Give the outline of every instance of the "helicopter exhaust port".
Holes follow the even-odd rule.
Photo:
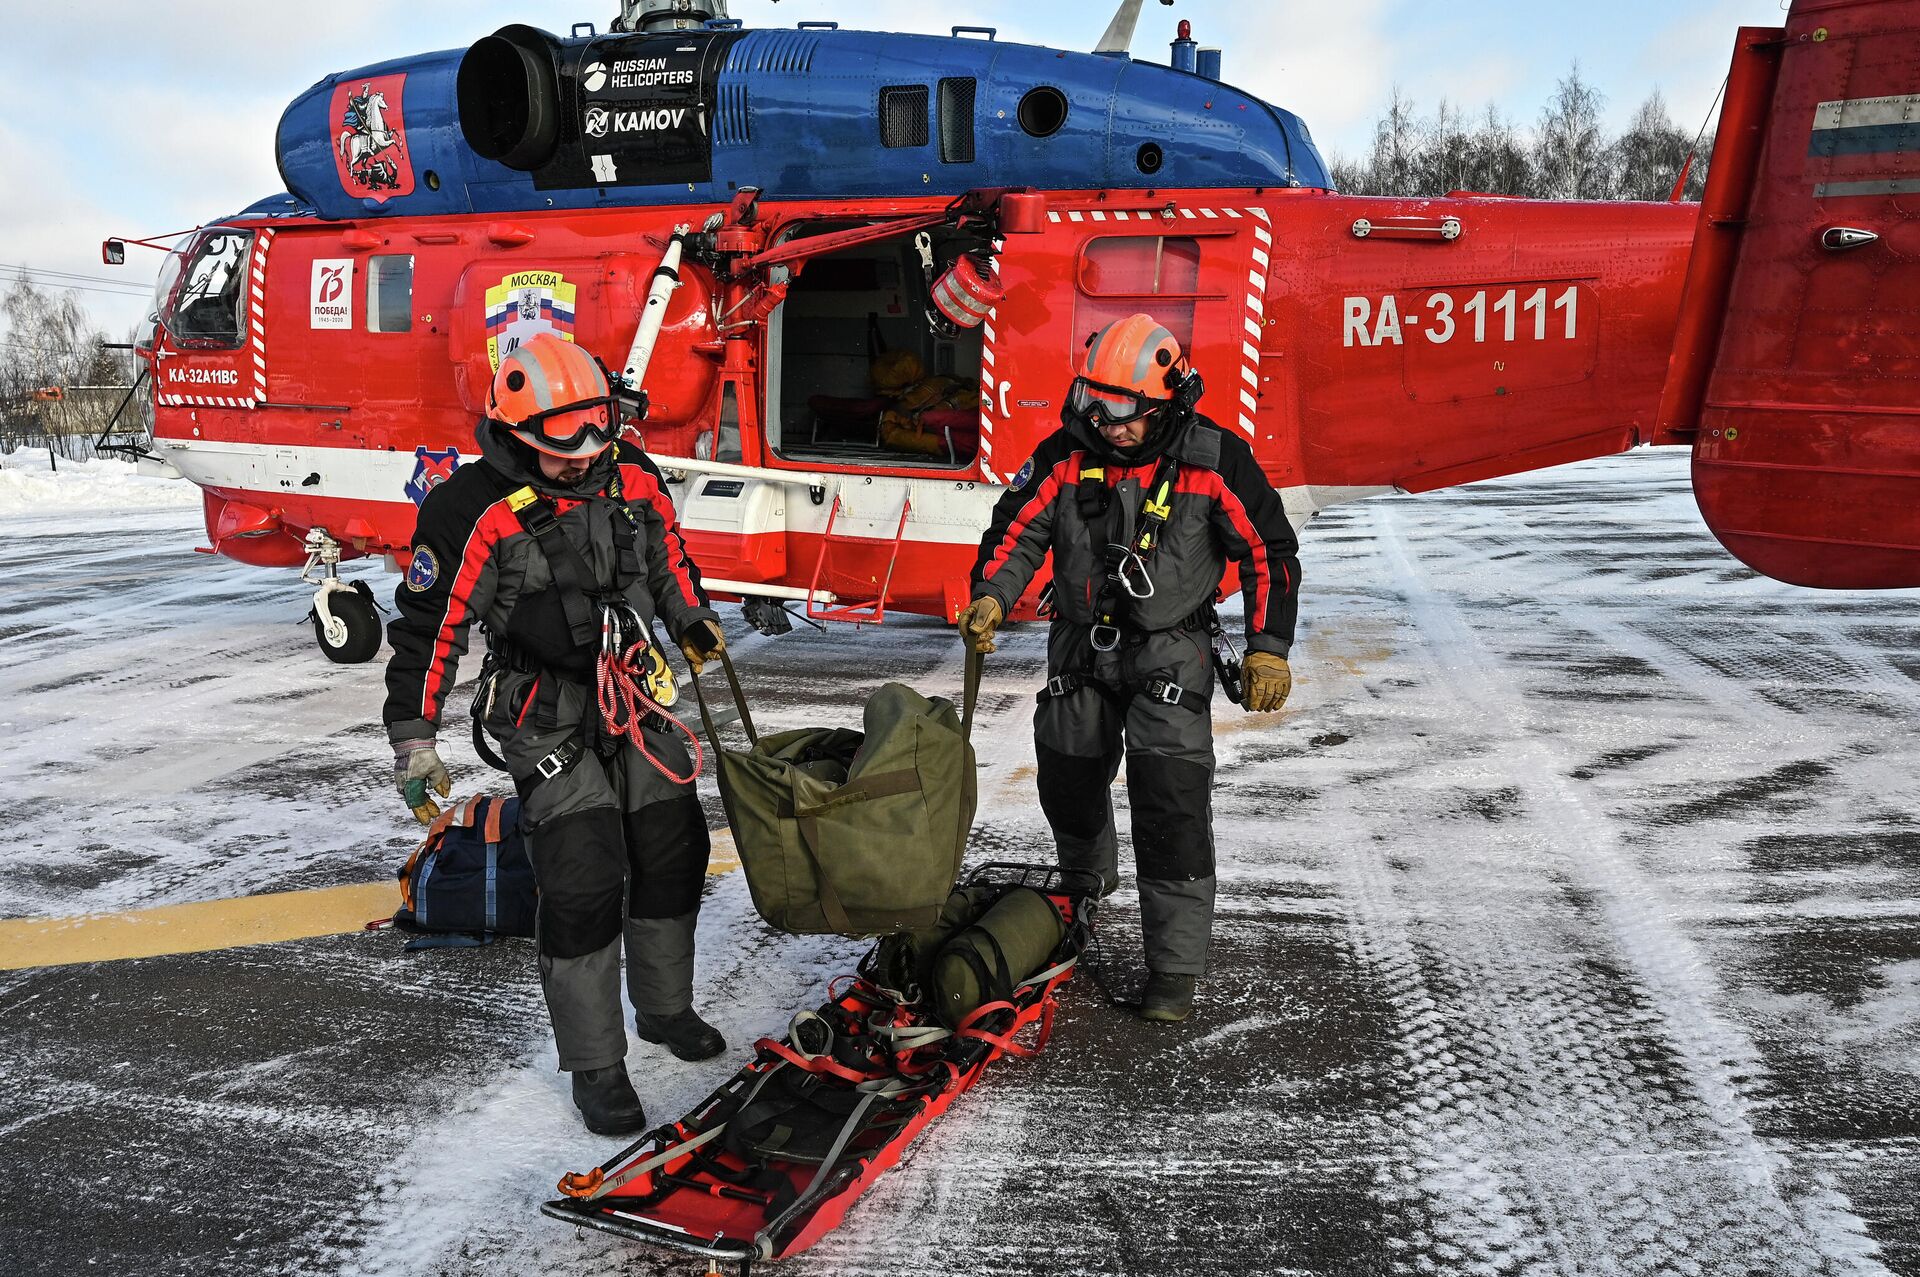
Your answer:
[[[475,42],[462,58],[455,82],[461,130],[473,152],[517,170],[528,171],[546,164],[553,156],[559,136],[560,105],[554,55],[556,38],[530,25],[512,24]]]

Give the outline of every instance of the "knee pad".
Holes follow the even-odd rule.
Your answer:
[[[539,889],[537,930],[540,953],[554,958],[575,958],[596,952],[620,936],[622,928],[621,900],[627,873],[618,811],[606,807],[565,814],[535,826],[528,834],[529,851]]]
[[[625,816],[626,846],[633,872],[626,913],[636,919],[677,918],[698,908],[710,854],[710,839],[704,813],[696,796],[688,795],[643,807]]]
[[[1042,808],[1051,826],[1058,835],[1088,841],[1099,836],[1106,827],[1110,810],[1108,790],[1112,780],[1112,768],[1107,759],[1065,754],[1038,743],[1036,749],[1038,765],[1037,786]]]
[[[1139,878],[1189,882],[1215,873],[1211,826],[1211,769],[1197,762],[1152,754],[1132,754],[1128,760],[1128,789],[1132,810],[1136,867]]]

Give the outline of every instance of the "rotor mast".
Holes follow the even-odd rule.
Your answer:
[[[700,29],[709,19],[725,19],[729,17],[727,0],[622,0],[620,16],[613,21],[610,30],[618,32],[665,32]]]

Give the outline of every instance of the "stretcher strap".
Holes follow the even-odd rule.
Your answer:
[[[851,1068],[824,1054],[812,1055],[801,1052],[770,1038],[760,1038],[755,1045],[756,1049],[765,1051],[806,1072],[833,1076],[858,1085],[885,1077],[885,1070],[862,1071]]]
[[[679,1144],[672,1145],[651,1157],[630,1165],[610,1175],[602,1167],[583,1174],[570,1173],[562,1178],[557,1187],[562,1194],[589,1201],[605,1196],[637,1178],[686,1155],[693,1153],[722,1134],[727,1127],[723,1122]]]
[[[1013,1041],[1013,1034],[1023,1027],[1019,1008],[1009,1001],[997,1001],[984,1004],[966,1017],[955,1031],[956,1037],[983,1041],[1007,1054],[1019,1057],[1032,1057],[1036,1048],[1027,1048]],[[1004,1033],[998,1034],[972,1026],[987,1016],[1000,1011],[1014,1012],[1014,1024]]]
[[[799,1194],[792,1204],[763,1226],[758,1235],[773,1237],[786,1222],[813,1205],[813,1198],[826,1182],[847,1145],[858,1131],[867,1111],[880,1096],[878,1092],[867,1092],[853,1110],[807,1186]]]

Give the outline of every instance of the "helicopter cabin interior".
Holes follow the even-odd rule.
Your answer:
[[[930,232],[861,245],[809,260],[792,280],[785,300],[769,319],[766,357],[769,441],[780,457],[838,464],[908,468],[963,468],[972,464],[979,450],[979,388],[983,334],[979,328],[954,328],[933,307],[931,284],[962,254],[987,248],[978,236],[939,226]],[[860,223],[818,222],[800,229],[801,236],[851,229]]]

